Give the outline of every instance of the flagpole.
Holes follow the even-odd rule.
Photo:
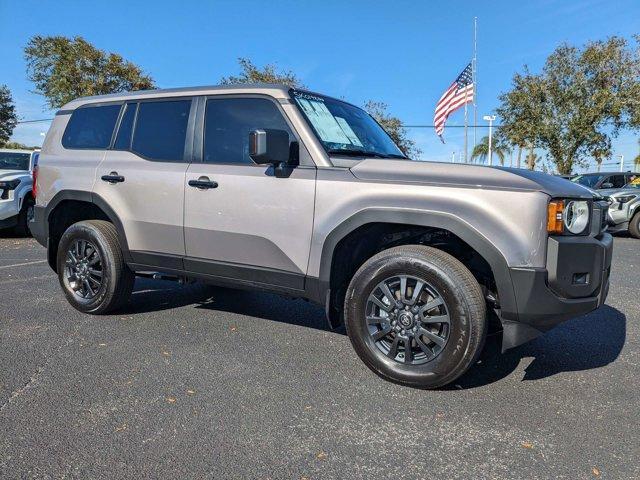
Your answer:
[[[474,17],[474,28],[473,51],[473,66],[472,70],[474,90],[473,104],[474,108],[474,123],[473,140],[474,148],[477,144],[477,17]]]
[[[464,163],[467,163],[468,159],[468,134],[467,136],[468,128],[468,110],[467,105],[468,107],[467,98],[466,100],[467,94],[465,90],[465,98],[464,121]]]

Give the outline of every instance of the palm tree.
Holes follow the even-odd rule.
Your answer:
[[[484,136],[481,140],[473,149],[471,155],[471,159],[472,161],[476,159],[483,163],[485,162],[488,156],[489,152],[489,140],[488,136]],[[495,155],[499,160],[501,165],[504,165],[504,160],[509,151],[505,146],[498,143],[492,143],[492,155]]]

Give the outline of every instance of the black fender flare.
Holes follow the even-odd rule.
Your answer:
[[[478,252],[487,262],[491,268],[496,282],[500,304],[500,315],[503,320],[518,321],[517,306],[509,267],[506,260],[499,250],[485,237],[467,223],[457,217],[447,213],[400,209],[368,208],[358,212],[341,223],[330,232],[323,243],[320,264],[317,299],[327,307],[330,291],[330,277],[334,251],[339,242],[349,234],[361,226],[371,223],[382,223],[403,224],[437,228],[449,231],[463,240]]]
[[[124,258],[127,263],[131,262],[131,257],[125,232],[121,220],[107,202],[99,195],[93,192],[77,190],[62,190],[55,195],[48,203],[44,210],[44,216],[43,235],[49,242],[49,223],[51,214],[62,201],[69,200],[79,201],[92,204],[102,210],[109,220],[115,227],[118,234],[118,241],[123,254]],[[51,266],[52,259],[48,259]],[[48,250],[51,250],[48,245]]]

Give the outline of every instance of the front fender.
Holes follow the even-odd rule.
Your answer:
[[[341,223],[330,232],[323,243],[319,271],[317,298],[320,302],[325,302],[330,289],[330,278],[333,254],[338,243],[350,233],[363,225],[371,223],[385,223],[413,225],[443,229],[453,233],[472,247],[487,261],[493,272],[500,300],[501,316],[504,320],[518,321],[518,316],[514,292],[509,267],[505,258],[491,242],[470,225],[462,220],[448,213],[440,213],[403,209],[369,208],[356,213]]]

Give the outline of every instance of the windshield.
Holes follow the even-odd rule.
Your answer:
[[[368,156],[376,158],[407,158],[379,124],[364,110],[337,100],[305,92],[293,91],[293,98],[328,153],[352,156]]]
[[[0,152],[0,170],[29,170],[29,166],[30,154],[26,153],[12,152]]]
[[[587,187],[591,188],[595,188],[601,178],[602,179],[605,175],[580,175],[570,181],[578,183]]]

